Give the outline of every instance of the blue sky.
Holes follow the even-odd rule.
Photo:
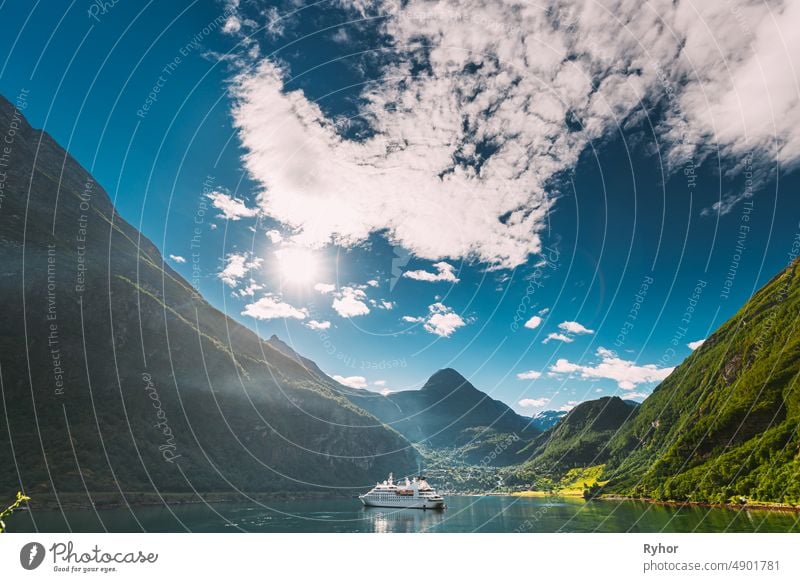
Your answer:
[[[0,10],[5,25],[0,90],[10,100],[27,88],[27,116],[34,126],[43,127],[89,169],[114,199],[121,214],[158,244],[170,265],[194,283],[211,303],[267,338],[274,332],[329,373],[375,391],[417,388],[438,368],[455,367],[478,386],[526,415],[613,393],[640,400],[701,341],[787,263],[800,229],[798,138],[785,129],[797,115],[796,95],[786,98],[786,58],[775,57],[765,14],[749,11],[747,30],[735,13],[706,13],[713,34],[708,39],[665,3],[660,14],[678,38],[651,38],[652,23],[633,16],[622,33],[597,15],[546,10],[525,15],[503,0],[476,4],[414,1],[407,3],[280,3],[194,1],[185,5],[67,2],[62,13],[48,3],[6,2]],[[772,57],[753,82],[750,50]],[[791,19],[793,8],[780,9],[774,22]],[[728,64],[722,77],[717,58]]]

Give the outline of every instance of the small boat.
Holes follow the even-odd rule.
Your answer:
[[[410,481],[407,476],[400,485],[394,483],[393,476],[390,472],[388,479],[378,483],[368,492],[358,497],[364,506],[412,509],[446,509],[445,501],[427,481],[425,476],[415,476]]]

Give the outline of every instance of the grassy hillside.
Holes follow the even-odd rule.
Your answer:
[[[760,290],[728,321],[670,375],[641,406],[633,419],[611,440],[607,474],[611,478],[608,491],[662,499],[722,502],[748,500],[800,504],[800,392],[797,387],[800,370],[800,263],[795,261]]]
[[[636,414],[636,407],[616,397],[604,397],[599,399],[581,403],[570,411],[561,421],[528,446],[527,452],[531,458],[525,466],[523,471],[560,475],[570,469],[597,465],[604,462],[609,453],[608,444],[624,424]]]

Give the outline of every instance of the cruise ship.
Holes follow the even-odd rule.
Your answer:
[[[391,472],[388,479],[382,482],[376,483],[375,487],[367,493],[359,496],[364,506],[376,507],[429,509],[442,509],[446,507],[444,498],[431,487],[424,476],[415,477],[410,480],[406,477],[403,484],[395,484]]]

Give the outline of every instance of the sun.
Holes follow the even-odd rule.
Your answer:
[[[315,281],[319,271],[319,260],[316,254],[312,251],[304,248],[296,247],[290,247],[281,249],[275,252],[279,274],[283,283],[298,284],[303,284]]]

